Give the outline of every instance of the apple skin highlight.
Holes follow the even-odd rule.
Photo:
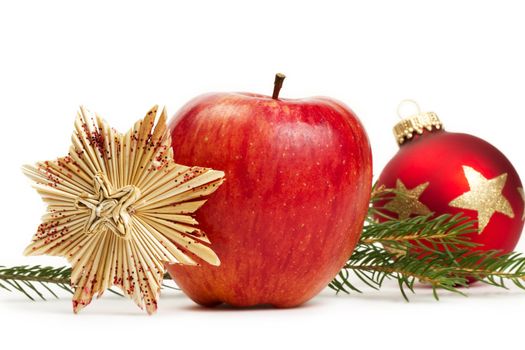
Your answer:
[[[320,292],[340,270],[351,254],[359,238],[368,207],[372,182],[372,164],[370,144],[364,128],[354,113],[342,103],[329,98],[283,99],[248,93],[212,93],[197,97],[185,105],[171,120],[170,126],[175,162],[182,164],[195,164],[225,171],[226,181],[197,213],[196,218],[211,242],[211,246],[221,260],[221,265],[216,267],[203,263],[199,266],[169,265],[168,272],[185,293],[198,304],[209,306],[225,303],[233,306],[244,307],[264,304],[279,307],[294,307],[306,302]]]

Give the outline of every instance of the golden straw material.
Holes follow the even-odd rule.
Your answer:
[[[27,255],[47,254],[66,257],[72,265],[71,284],[75,290],[72,307],[76,313],[91,302],[93,295],[101,296],[108,287],[117,286],[139,306],[151,314],[156,311],[158,298],[167,262],[197,265],[200,260],[213,265],[219,265],[220,261],[208,244],[210,243],[204,232],[195,227],[198,223],[191,215],[206,202],[206,197],[215,191],[224,180],[224,172],[205,168],[180,165],[174,162],[170,134],[166,124],[166,111],[162,111],[157,122],[157,106],[155,106],[125,134],[118,133],[98,116],[81,107],[77,116],[69,154],[54,161],[47,161],[23,167],[23,172],[34,182],[34,186],[47,205],[47,210],[30,245],[24,250]]]

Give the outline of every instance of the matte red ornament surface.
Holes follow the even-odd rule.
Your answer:
[[[509,252],[514,249],[520,237],[524,222],[523,217],[524,203],[519,191],[522,186],[519,176],[509,160],[497,149],[487,142],[479,138],[468,134],[440,131],[426,132],[418,136],[402,145],[397,153],[385,167],[378,180],[378,185],[384,185],[388,188],[396,188],[396,181],[400,179],[408,190],[427,182],[429,184],[419,197],[419,201],[425,205],[436,215],[447,213],[455,214],[461,212],[475,220],[479,220],[478,211],[466,208],[462,208],[449,205],[452,201],[470,191],[471,187],[465,175],[465,166],[480,174],[488,180],[497,178],[507,173],[501,193],[512,209],[512,218],[507,206],[507,214],[497,211],[492,214],[488,222],[481,232],[471,234],[470,238],[476,242],[484,245],[477,249],[490,250],[495,249]],[[395,217],[397,213],[387,212]],[[377,205],[385,205],[384,201]]]
[[[371,152],[367,135],[354,113],[341,103],[327,98],[315,98],[299,100],[275,99],[266,96],[246,93],[215,93],[201,96],[191,101],[177,113],[170,124],[176,161],[220,169],[226,173],[226,181],[201,209],[196,216],[201,228],[207,233],[221,262],[219,267],[202,266],[189,268],[181,265],[170,265],[167,270],[185,293],[198,303],[205,305],[224,303],[236,306],[248,306],[268,304],[278,307],[290,307],[302,304],[320,292],[338,272],[352,252],[358,240],[367,210],[371,187],[372,173]]]

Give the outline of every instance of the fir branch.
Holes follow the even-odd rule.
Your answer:
[[[438,300],[438,290],[441,289],[463,294],[458,288],[467,285],[466,277],[455,273],[456,267],[450,264],[450,257],[445,254],[429,254],[425,256],[417,256],[410,253],[400,256],[395,252],[391,252],[379,246],[364,244],[360,244],[347,263],[329,286],[337,292],[343,292],[348,293],[352,291],[362,292],[350,279],[353,274],[366,285],[377,290],[381,289],[385,280],[395,279],[402,295],[408,302],[407,289],[411,292],[415,292],[414,286],[417,281],[430,285],[433,289],[434,296]]]
[[[385,279],[397,279],[403,296],[408,299],[404,288],[414,291],[413,284],[416,280],[432,286],[436,299],[438,298],[437,291],[441,289],[463,294],[458,288],[468,286],[468,279],[479,281],[496,287],[507,288],[507,282],[511,282],[516,286],[525,290],[525,255],[518,253],[502,254],[497,251],[476,251],[464,250],[453,252],[452,258],[445,255],[440,256],[435,254],[422,257],[408,254],[399,258],[384,250],[378,249],[372,253],[369,247],[360,247],[359,253],[353,255],[336,278],[331,282],[330,287],[338,292],[361,291],[350,282],[350,272],[352,272],[367,285],[375,289],[380,289]],[[360,255],[367,259],[358,259]]]
[[[23,265],[24,266],[5,267],[0,265],[0,287],[9,291],[15,290],[22,293],[30,299],[34,301],[34,293],[43,300],[46,300],[45,295],[38,286],[42,287],[48,293],[58,299],[58,295],[49,286],[54,285],[73,294],[73,291],[70,286],[70,282],[71,268],[65,267],[45,267],[38,265],[33,266]]]
[[[420,251],[436,254],[441,254],[445,251],[462,249],[466,247],[472,248],[479,245],[470,240],[467,235],[476,232],[475,222],[461,214],[453,215],[445,214],[434,218],[430,215],[411,218],[403,220],[391,220],[383,222],[374,222],[364,226],[360,242],[362,244],[381,244],[396,250],[408,251],[416,248]]]
[[[471,242],[468,235],[475,231],[473,221],[460,215],[453,216],[446,214],[435,218],[423,216],[401,220],[390,220],[382,223],[373,222],[365,226],[359,244],[347,263],[329,286],[336,291],[348,293],[352,291],[361,292],[357,286],[350,281],[353,274],[366,285],[377,290],[381,288],[385,280],[393,279],[397,280],[402,296],[408,301],[406,290],[414,292],[414,283],[418,281],[431,286],[436,300],[440,289],[463,294],[459,287],[468,287],[469,280],[479,281],[493,286],[506,288],[506,282],[510,282],[520,288],[525,289],[525,255],[518,253],[503,254],[499,251],[487,251],[475,250],[480,245]]]
[[[525,256],[519,253],[503,254],[498,251],[484,251],[476,250],[480,245],[471,241],[469,235],[476,232],[475,221],[460,214],[454,215],[446,214],[433,218],[433,214],[400,220],[389,216],[379,204],[398,195],[405,195],[393,189],[373,186],[369,210],[360,240],[357,247],[345,266],[328,286],[336,291],[348,293],[352,291],[361,292],[351,281],[352,274],[366,285],[377,290],[381,288],[385,280],[397,280],[402,296],[408,301],[406,290],[414,292],[414,283],[418,281],[432,286],[434,298],[438,299],[438,289],[446,290],[464,295],[459,287],[468,287],[469,280],[479,281],[498,287],[506,288],[506,281],[524,289],[525,277]]]
[[[386,280],[396,280],[402,295],[408,301],[408,292],[415,293],[415,284],[419,281],[432,287],[434,296],[437,300],[439,290],[445,290],[465,295],[459,287],[468,287],[469,280],[476,280],[496,287],[507,288],[507,284],[511,283],[525,290],[525,255],[518,253],[503,254],[497,251],[485,251],[475,250],[480,246],[469,240],[469,235],[475,232],[475,222],[464,216],[444,214],[435,218],[431,215],[399,220],[389,217],[379,208],[371,206],[358,245],[344,267],[329,285],[335,292],[362,292],[353,281],[355,276],[368,287],[379,290]],[[70,282],[71,269],[66,267],[44,267],[37,265],[31,266],[0,267],[0,288],[11,291],[15,290],[34,300],[35,296],[45,300],[46,295],[59,296],[53,291],[54,286],[72,293]],[[395,194],[395,190],[374,187],[371,204],[376,203]],[[387,221],[377,222],[378,217],[387,218]],[[163,288],[178,289],[164,283]],[[168,281],[171,277],[165,273],[164,282]],[[109,290],[114,293],[121,294],[113,290]]]
[[[520,288],[525,290],[525,254],[514,252],[507,254],[501,254],[501,252],[496,250],[490,251],[465,251],[458,254],[455,258],[454,275],[460,276],[469,277],[497,287],[507,288],[505,282],[508,281]]]
[[[22,265],[24,266],[5,267],[0,265],[0,287],[8,291],[17,291],[23,294],[31,300],[35,300],[35,296],[45,301],[47,296],[51,295],[56,298],[60,298],[53,289],[54,286],[73,294],[73,290],[70,285],[71,268],[65,267],[55,267],[35,265],[34,266]],[[108,291],[116,295],[123,296],[120,292],[110,288]],[[164,283],[162,286],[171,289],[179,289]],[[163,280],[167,281],[170,280],[170,276],[166,273]]]

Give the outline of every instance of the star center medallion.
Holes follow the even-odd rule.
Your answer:
[[[118,236],[122,238],[129,239],[131,220],[130,212],[134,203],[140,198],[141,192],[137,187],[131,185],[125,186],[114,192],[111,184],[107,178],[103,173],[98,173],[94,179],[94,185],[95,195],[84,193],[77,197],[75,204],[77,208],[87,208],[90,212],[89,218],[84,228],[84,233],[89,234],[94,234],[102,232],[109,229]]]

